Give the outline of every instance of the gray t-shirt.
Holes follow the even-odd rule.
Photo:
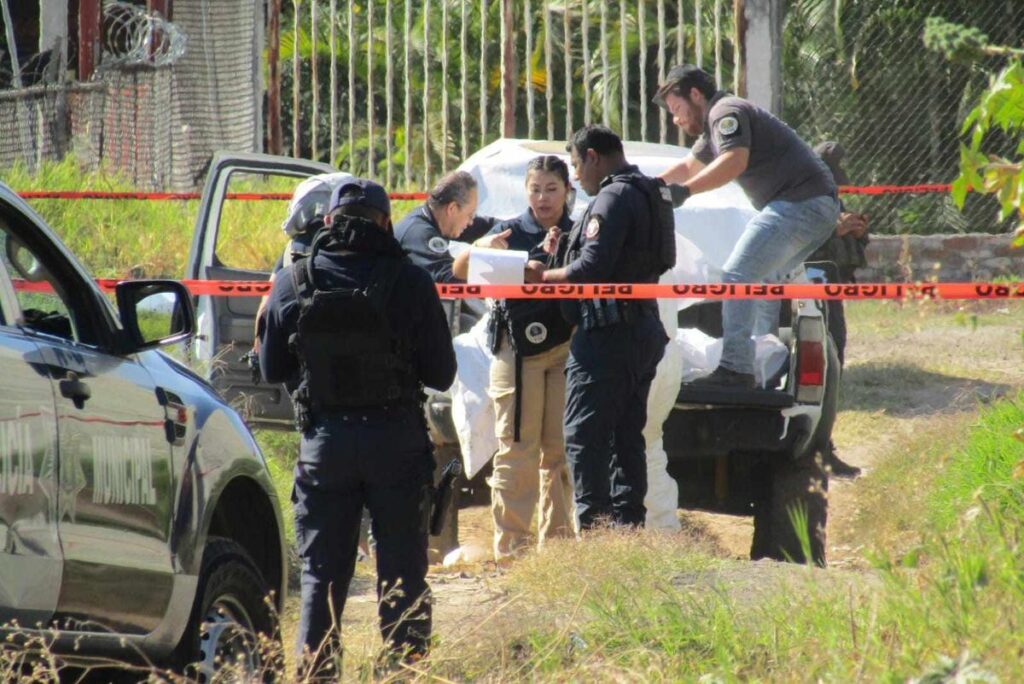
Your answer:
[[[823,195],[835,195],[836,187],[831,174],[826,165],[814,152],[790,127],[768,112],[743,99],[720,91],[710,102],[704,132],[692,146],[692,154],[706,166],[726,150],[741,147],[749,148],[749,166],[736,180],[759,211],[769,202],[775,200],[799,201]]]

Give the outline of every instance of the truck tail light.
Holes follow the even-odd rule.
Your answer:
[[[824,319],[815,317],[801,317],[798,324],[798,338],[796,360],[797,364],[795,399],[801,403],[819,403],[823,400],[826,379],[827,365],[826,357]]]

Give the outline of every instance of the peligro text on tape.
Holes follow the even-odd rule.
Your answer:
[[[989,282],[970,283],[881,283],[825,284],[794,283],[782,284],[552,284],[504,285],[437,284],[438,295],[447,299],[595,299],[804,299],[859,300],[942,299],[951,300],[1000,299],[1024,298],[1024,282],[995,283]],[[273,285],[268,281],[181,280],[194,296],[256,297],[269,294]],[[34,292],[52,292],[53,288],[47,281],[32,282],[16,278],[13,282],[16,290]],[[97,279],[96,283],[103,291],[112,292],[119,281],[115,279]]]

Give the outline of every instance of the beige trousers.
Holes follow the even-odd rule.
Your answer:
[[[533,514],[537,512],[537,541],[541,546],[547,538],[574,536],[571,485],[565,459],[563,432],[563,421],[565,402],[565,368],[569,347],[568,342],[546,352],[522,359],[520,439],[515,442],[515,358],[507,342],[496,356],[490,371],[489,393],[494,403],[496,418],[496,434],[499,446],[493,460],[492,491],[492,510],[495,526],[494,549],[496,560],[510,556],[529,543]]]

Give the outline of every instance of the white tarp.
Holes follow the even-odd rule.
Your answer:
[[[676,211],[677,266],[661,278],[662,283],[720,283],[723,264],[755,211],[738,185],[732,183],[717,190],[697,195]],[[646,501],[649,527],[679,528],[675,513],[678,489],[665,470],[667,460],[660,431],[674,404],[686,367],[683,344],[676,334],[676,319],[673,312],[700,300],[660,300],[658,309],[670,340],[654,380],[648,402],[648,424],[644,431],[647,447],[649,489]],[[482,320],[468,333],[455,337],[459,374],[452,389],[453,415],[467,472],[471,476],[489,461],[498,445],[494,436],[494,413],[486,392],[491,358],[486,346],[485,324]],[[488,145],[467,159],[459,168],[471,173],[478,181],[479,203],[477,214],[505,219],[521,215],[528,205],[525,186],[526,164],[540,154],[556,154],[570,164],[564,143],[503,139]],[[643,172],[655,176],[685,157],[689,150],[680,146],[625,142],[625,156]],[[578,186],[572,217],[578,218],[591,200]]]

